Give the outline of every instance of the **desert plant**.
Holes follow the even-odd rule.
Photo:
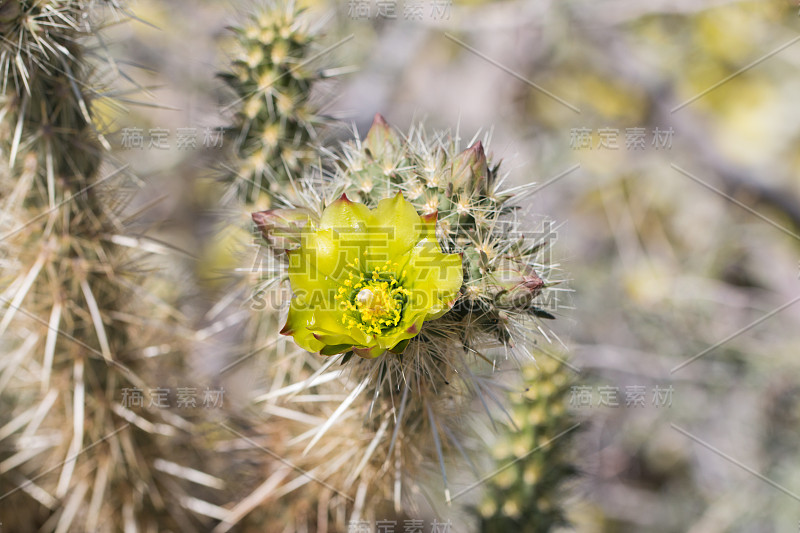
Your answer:
[[[316,137],[316,129],[324,120],[310,100],[313,85],[324,77],[322,71],[312,66],[319,37],[310,27],[310,20],[295,3],[282,0],[261,6],[241,24],[232,28],[236,39],[229,70],[219,74],[236,97],[228,107],[236,109],[236,115],[228,133],[234,138],[235,155],[231,167],[234,175],[228,175],[234,192],[245,204],[255,204],[269,193],[287,189],[288,182],[302,175],[305,166],[314,161],[316,153],[311,143]]]
[[[259,291],[275,290],[276,282],[287,277],[294,294],[284,335],[293,335],[299,345],[330,357],[296,354],[297,361],[275,364],[275,372],[283,384],[262,397],[266,411],[307,427],[284,453],[323,477],[326,495],[309,498],[322,506],[319,515],[336,517],[343,528],[344,518],[379,517],[379,510],[388,508],[399,514],[415,508],[415,499],[429,484],[428,467],[438,465],[440,494],[450,500],[447,463],[468,464],[480,441],[472,432],[476,408],[491,413],[502,404],[502,382],[491,371],[508,358],[528,359],[542,320],[555,318],[539,304],[543,293],[557,290],[556,270],[547,258],[549,232],[522,232],[515,204],[533,185],[512,189],[503,187],[504,178],[486,156],[481,141],[461,152],[445,132],[429,138],[420,126],[402,137],[378,115],[365,140],[347,143],[332,166],[338,169],[332,177],[321,172],[307,176],[292,195],[275,194],[274,204],[281,207],[252,215],[265,239],[264,281]],[[416,269],[421,257],[434,272],[448,272],[430,280],[442,290],[428,296],[413,280],[428,279]],[[450,266],[440,262],[453,256],[460,271],[454,293],[450,293]],[[395,258],[391,252],[376,263],[370,245],[403,252]],[[303,390],[321,401],[291,403]],[[434,308],[419,315],[415,295]],[[358,487],[352,500],[329,487],[344,491]],[[409,325],[406,314],[420,318]],[[335,398],[330,406],[323,400]]]
[[[535,365],[526,365],[522,372],[524,392],[511,395],[511,414],[513,425],[508,426],[493,445],[491,455],[498,470],[496,475],[488,480],[481,504],[477,508],[483,533],[514,531],[537,533],[552,531],[555,527],[567,525],[563,503],[565,483],[575,472],[570,455],[569,440],[578,424],[567,408],[569,393],[575,374],[572,368],[557,356],[541,355]]]
[[[189,422],[153,403],[154,375],[150,356],[175,351],[177,347],[155,349],[175,340],[172,329],[182,329],[179,312],[153,295],[142,294],[143,279],[153,277],[135,238],[122,235],[132,215],[124,210],[137,182],[124,168],[115,166],[93,110],[97,101],[106,98],[105,73],[114,71],[96,60],[101,44],[97,37],[105,22],[126,17],[117,1],[7,1],[0,3],[2,83],[0,141],[3,163],[0,193],[2,204],[0,255],[4,267],[0,285],[0,341],[6,354],[0,366],[0,427],[1,454],[0,515],[8,531],[114,531],[120,528],[189,527],[195,523],[174,472],[188,472],[171,461],[173,451],[184,448]]]

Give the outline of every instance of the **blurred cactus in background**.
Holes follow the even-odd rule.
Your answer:
[[[182,326],[179,313],[161,298],[169,299],[173,294],[148,295],[142,291],[143,280],[151,274],[138,244],[142,238],[124,235],[125,226],[140,213],[125,210],[138,182],[110,159],[94,106],[108,95],[103,75],[117,73],[117,66],[96,59],[106,54],[99,34],[105,23],[126,18],[118,2],[54,1],[0,2],[2,84],[0,138],[2,158],[0,240],[0,342],[5,353],[0,364],[0,474],[0,505],[3,527],[9,531],[107,531],[191,527],[183,490],[176,478],[189,471],[164,458],[172,452],[188,461],[182,451],[191,425],[173,413],[158,409],[149,393],[155,372],[150,358],[175,351]]]
[[[99,3],[48,1],[4,1],[0,6],[0,22],[4,35],[0,50],[0,70],[3,74],[2,85],[2,115],[7,130],[5,134],[10,170],[18,170],[26,153],[36,154],[46,179],[42,186],[50,208],[55,205],[56,175],[68,181],[67,185],[74,194],[83,184],[80,180],[95,174],[100,161],[99,150],[105,141],[95,130],[89,110],[91,100],[98,97],[103,88],[95,85],[81,87],[75,82],[92,76],[91,65],[86,62],[84,50],[77,40],[92,33],[88,10]]]
[[[246,248],[251,242],[249,211],[269,207],[272,194],[279,190],[290,190],[292,181],[303,174],[304,167],[314,161],[316,153],[313,143],[317,137],[316,128],[325,122],[310,101],[314,83],[324,78],[324,73],[309,64],[314,60],[319,37],[311,28],[311,19],[305,15],[305,10],[293,2],[280,0],[257,4],[244,21],[231,27],[234,38],[230,52],[231,62],[219,75],[231,91],[230,101],[223,110],[233,111],[232,122],[227,129],[227,135],[233,142],[224,161],[219,162],[219,179],[227,185],[222,189],[216,184],[208,186],[214,193],[202,207],[209,214],[217,211],[214,234],[204,242],[198,274],[201,281],[213,288],[229,288],[240,282],[254,262],[254,255]],[[218,212],[222,209],[228,212],[220,217]]]
[[[237,38],[230,70],[219,74],[237,97],[229,106],[237,109],[235,121],[229,130],[235,138],[236,163],[235,167],[236,175],[230,177],[238,197],[246,204],[257,204],[262,195],[279,190],[301,175],[304,167],[315,159],[315,149],[309,144],[316,139],[316,127],[323,121],[309,101],[313,84],[323,78],[323,74],[308,64],[314,59],[317,36],[309,29],[310,21],[294,2],[281,1],[262,5],[241,25],[231,28]]]
[[[488,480],[483,499],[477,510],[481,517],[481,531],[485,533],[500,533],[510,531],[529,533],[542,533],[567,524],[563,503],[566,482],[575,472],[570,455],[569,438],[564,438],[576,427],[574,418],[567,409],[569,393],[573,379],[573,371],[562,361],[551,356],[537,358],[537,365],[528,364],[523,368],[522,377],[526,386],[525,393],[512,396],[511,416],[516,429],[511,427],[499,437],[491,450],[499,473]]]

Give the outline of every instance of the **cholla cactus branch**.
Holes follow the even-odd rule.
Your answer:
[[[168,450],[182,446],[179,439],[191,425],[177,416],[140,405],[139,412],[124,403],[123,388],[145,394],[151,381],[146,356],[152,344],[163,343],[169,328],[179,328],[174,310],[156,309],[139,297],[146,272],[139,262],[141,254],[114,244],[123,228],[122,212],[130,196],[129,173],[112,169],[101,134],[95,127],[92,101],[105,90],[96,83],[98,68],[86,50],[99,27],[94,24],[115,2],[25,1],[0,3],[0,23],[5,31],[0,46],[4,90],[0,126],[0,198],[3,204],[0,245],[0,343],[10,358],[0,376],[0,426],[6,428],[2,434],[0,504],[3,526],[10,531],[102,531],[162,527],[189,529],[193,520],[184,509],[185,495],[178,484],[158,469]]]
[[[308,431],[304,453],[311,454],[321,448],[328,461],[345,466],[354,451],[341,452],[328,442],[329,428],[346,424],[369,445],[354,456],[369,456],[370,471],[344,469],[330,484],[343,487],[344,481],[361,480],[360,501],[346,506],[354,516],[392,501],[397,512],[413,502],[412,494],[419,492],[427,465],[439,465],[444,499],[449,499],[447,464],[463,461],[475,449],[469,421],[478,402],[491,412],[501,401],[497,383],[487,377],[500,360],[512,355],[528,359],[531,333],[542,328],[537,322],[554,316],[538,306],[539,298],[554,285],[554,268],[547,259],[548,235],[533,236],[521,231],[512,193],[504,192],[498,166],[490,162],[480,141],[461,153],[445,133],[430,141],[422,129],[414,129],[406,138],[399,135],[378,115],[365,140],[348,143],[332,166],[338,169],[333,176],[309,176],[301,186],[299,196],[276,194],[280,209],[257,213],[253,216],[278,264],[270,268],[263,289],[274,286],[274,278],[288,275],[295,297],[318,303],[290,314],[284,333],[293,334],[301,346],[325,354],[342,352],[334,362],[343,364],[343,371],[327,371],[321,375],[343,374],[333,381],[319,386],[313,379],[302,385],[319,394],[333,394],[343,386],[352,392],[317,429]],[[365,353],[359,331],[389,338],[401,322],[383,322],[383,333],[371,326],[374,303],[383,313],[402,305],[404,313],[414,311],[411,302],[383,303],[378,306],[374,290],[362,300],[363,288],[346,272],[359,272],[355,258],[348,261],[348,233],[362,234],[371,241],[369,216],[413,240],[413,234],[399,222],[402,202],[422,221],[421,232],[443,251],[461,258],[463,280],[455,300],[449,300],[446,309],[415,326],[414,335],[395,347],[393,341]],[[321,272],[320,281],[339,268],[344,268],[345,277],[332,276],[346,287],[328,295],[315,293],[301,273]],[[390,281],[401,270],[367,267],[374,279]],[[320,233],[337,224],[339,242],[322,245]],[[297,421],[316,412],[295,407]],[[328,322],[338,313],[330,309],[340,309],[338,327]],[[274,393],[264,400],[273,403],[285,395]],[[298,393],[297,387],[288,386],[285,398]],[[294,260],[313,249],[306,262]],[[412,251],[428,245],[414,241]],[[336,264],[328,255],[348,264]]]
[[[256,203],[261,196],[276,192],[293,178],[302,175],[304,166],[315,160],[316,152],[310,144],[316,137],[316,128],[323,120],[310,102],[311,86],[322,78],[322,74],[309,65],[315,40],[302,9],[297,8],[294,2],[279,0],[261,7],[241,26],[233,28],[236,36],[236,48],[230,71],[219,74],[238,98],[229,106],[237,108],[234,124],[230,129],[235,138],[238,177],[233,178],[233,186],[239,198],[249,204]]]
[[[568,444],[577,425],[567,409],[567,400],[574,375],[572,370],[555,357],[541,357],[536,366],[528,365],[523,369],[522,376],[525,386],[524,393],[511,395],[512,420],[516,428],[508,428],[493,445],[491,456],[501,471],[488,480],[483,500],[477,509],[482,531],[486,533],[497,533],[514,530],[529,533],[546,533],[567,523],[562,503],[565,483],[575,472],[570,456]]]

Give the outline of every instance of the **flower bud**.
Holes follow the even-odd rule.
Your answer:
[[[476,192],[485,192],[488,171],[487,160],[481,141],[477,141],[472,146],[455,157],[452,166],[452,182],[456,190],[465,189]]]
[[[376,114],[372,125],[364,141],[365,148],[369,150],[375,160],[379,160],[387,152],[391,152],[391,148],[397,146],[399,139],[382,115]]]
[[[492,289],[496,290],[495,299],[499,305],[521,308],[527,308],[540,293],[545,284],[530,265],[504,257],[490,274]]]

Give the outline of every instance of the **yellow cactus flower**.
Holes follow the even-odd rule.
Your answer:
[[[460,254],[443,254],[435,236],[436,214],[421,216],[399,192],[395,197],[381,200],[374,210],[350,200],[344,195],[325,209],[318,222],[300,233],[300,248],[287,251],[289,258],[288,272],[293,295],[286,325],[280,333],[293,336],[298,345],[309,351],[330,355],[351,351],[364,358],[375,358],[388,351],[399,354],[421,330],[424,321],[440,317],[452,307],[458,296],[463,281],[462,260]]]

